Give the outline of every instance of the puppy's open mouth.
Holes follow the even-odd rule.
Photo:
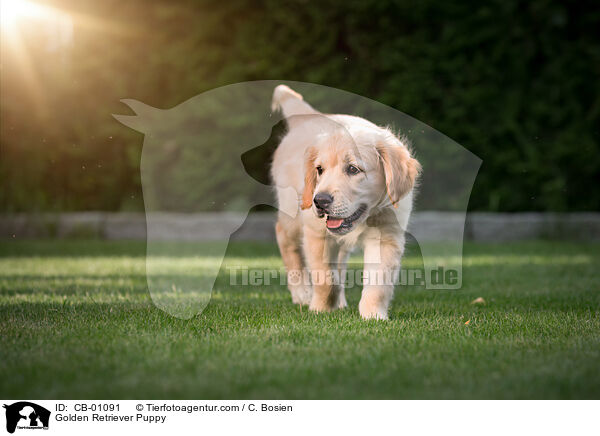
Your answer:
[[[333,233],[347,233],[352,227],[353,223],[357,220],[363,215],[367,208],[366,204],[361,204],[357,210],[351,215],[345,218],[335,217],[327,215],[326,219],[326,223],[327,229]]]

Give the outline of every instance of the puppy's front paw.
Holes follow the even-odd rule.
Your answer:
[[[384,303],[382,296],[377,292],[372,293],[364,293],[359,303],[359,313],[363,319],[371,319],[388,320],[388,305]]]
[[[371,319],[383,320],[387,320],[389,319],[387,313],[380,311],[374,310],[376,311],[370,310],[363,310],[359,308],[359,311],[362,318],[366,320]]]

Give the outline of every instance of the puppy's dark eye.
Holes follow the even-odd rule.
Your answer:
[[[316,168],[318,175],[322,175],[323,171],[323,169],[320,165],[316,167]]]
[[[359,168],[353,165],[349,165],[346,169],[346,173],[349,175],[355,175],[360,173],[361,171]]]

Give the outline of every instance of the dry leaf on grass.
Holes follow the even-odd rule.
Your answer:
[[[486,303],[484,299],[481,297],[479,297],[477,298],[470,303],[472,304],[484,304]]]
[[[468,325],[470,324],[470,320],[468,320],[463,324]]]

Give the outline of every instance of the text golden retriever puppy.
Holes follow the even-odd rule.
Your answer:
[[[420,167],[405,144],[388,129],[379,127],[364,119],[355,116],[322,114],[303,101],[303,97],[285,85],[280,85],[274,90],[273,109],[281,109],[286,118],[288,129],[274,155],[271,171],[272,178],[277,190],[279,213],[276,229],[277,240],[288,275],[288,285],[294,303],[307,304],[313,311],[328,311],[346,306],[343,283],[346,262],[353,248],[362,247],[364,251],[364,285],[358,310],[363,318],[387,319],[389,305],[393,296],[393,278],[397,276],[405,242],[405,233],[412,207],[413,191]]]

